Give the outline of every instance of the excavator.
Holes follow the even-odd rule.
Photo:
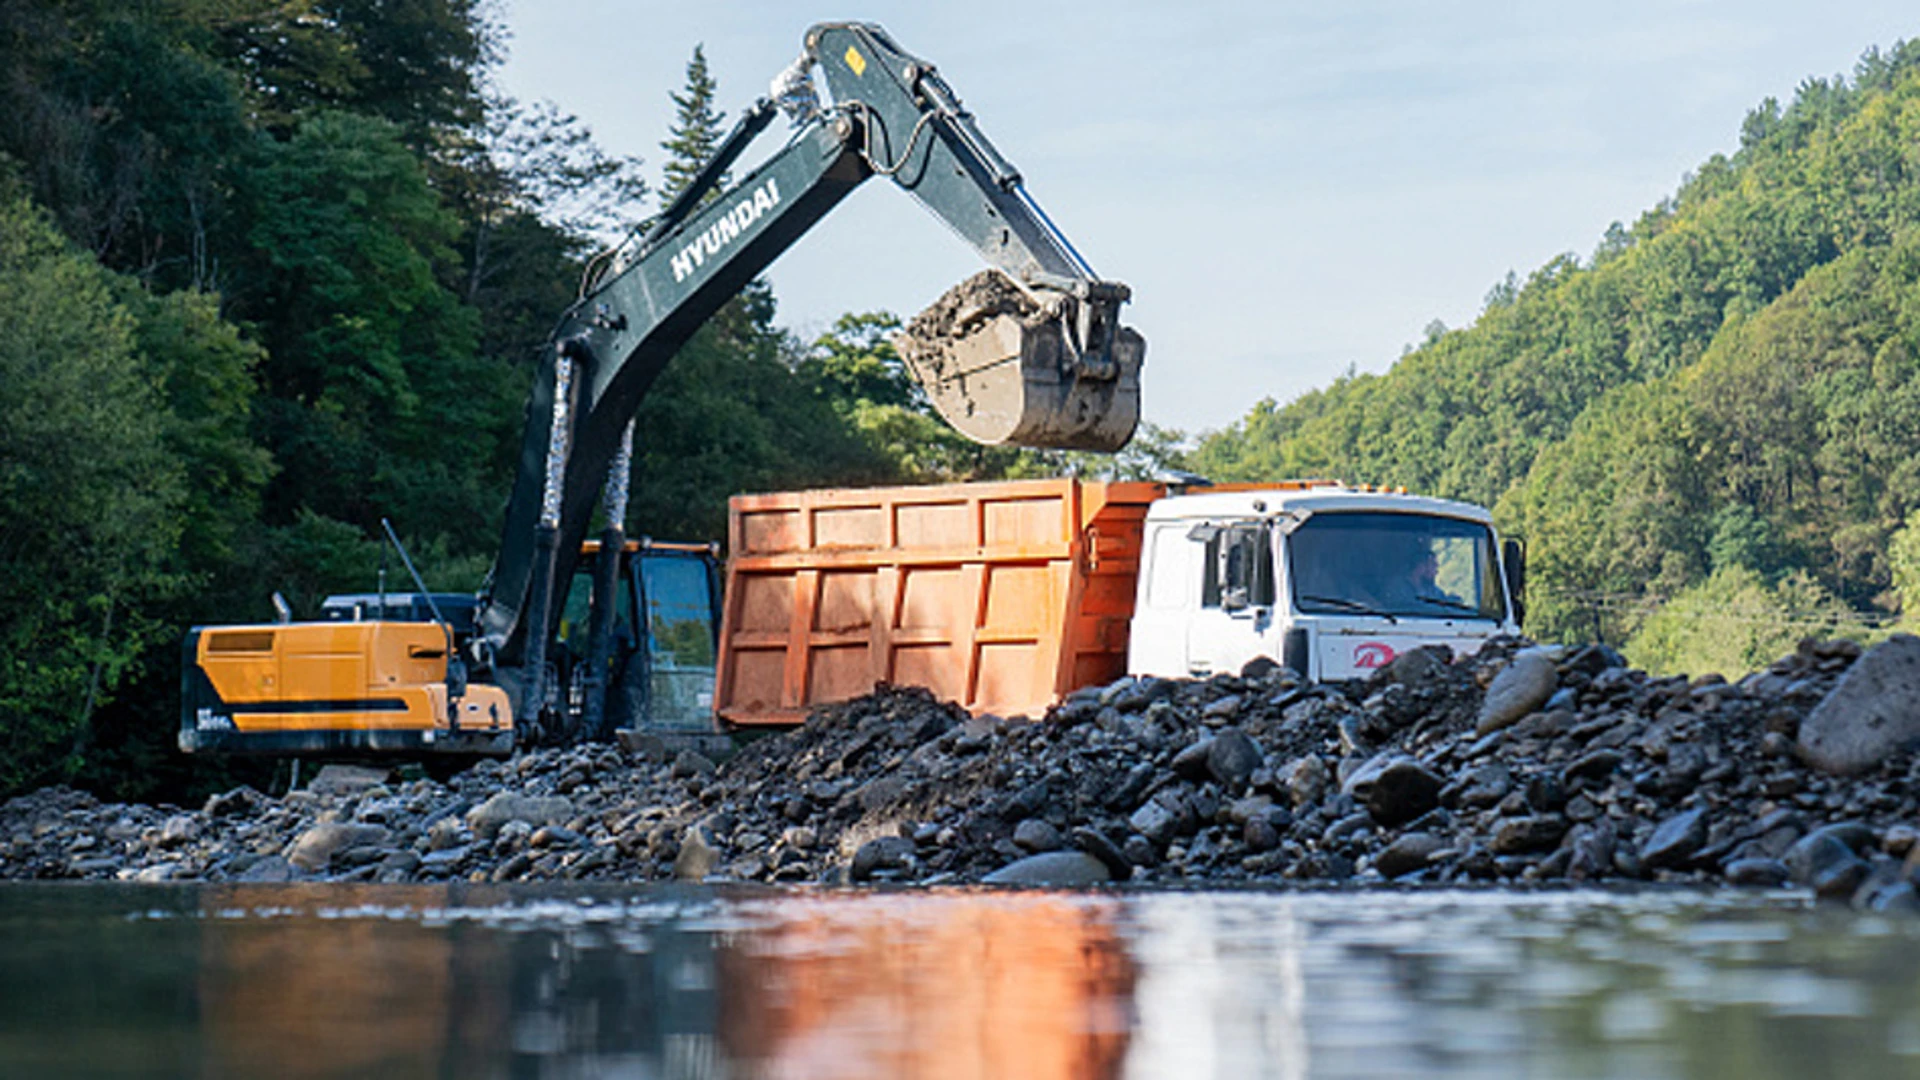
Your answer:
[[[879,175],[905,191],[973,247],[988,266],[911,321],[895,344],[940,416],[979,443],[1113,452],[1128,442],[1137,423],[1144,338],[1118,321],[1129,287],[1099,278],[1028,192],[1020,172],[996,150],[933,65],[906,52],[877,24],[817,24],[805,34],[803,53],[744,114],[696,176],[644,231],[594,263],[580,295],[542,350],[496,562],[478,597],[431,592],[406,560],[418,592],[329,597],[318,620],[247,625],[194,627],[185,637],[180,747],[189,754],[505,755],[519,745],[605,738],[617,729],[713,723],[710,713],[719,585],[714,548],[629,538],[624,529],[636,409],[684,341],[860,184]],[[790,121],[786,142],[736,181],[726,180],[744,152],[782,114]],[[606,524],[596,541],[587,536],[597,508]]]

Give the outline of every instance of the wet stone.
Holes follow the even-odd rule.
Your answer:
[[[902,871],[911,867],[916,848],[910,839],[898,836],[876,837],[861,845],[855,853],[849,867],[849,874],[852,880],[857,882],[870,880],[883,871]]]
[[[1084,886],[1104,883],[1113,879],[1108,867],[1099,859],[1082,851],[1057,851],[1023,858],[985,876],[982,881],[988,884],[1036,886]]]
[[[1242,790],[1247,784],[1255,771],[1264,763],[1262,754],[1257,744],[1241,730],[1228,727],[1211,740],[1206,757],[1206,771],[1224,789],[1231,792]]]
[[[1850,774],[1875,766],[1892,753],[1920,742],[1920,638],[1901,633],[1865,652],[1799,726],[1798,747],[1805,760],[1830,773]]]
[[[1725,867],[1725,877],[1730,884],[1752,887],[1777,887],[1787,884],[1790,879],[1790,874],[1785,864],[1776,859],[1761,857],[1753,857],[1733,860]]]
[[[1063,840],[1058,830],[1044,819],[1030,818],[1021,822],[1014,830],[1013,839],[1015,844],[1028,851],[1038,853],[1054,851],[1063,846]]]
[[[1476,724],[1476,731],[1484,734],[1509,726],[1541,707],[1551,696],[1557,685],[1557,673],[1552,659],[1541,652],[1521,652],[1504,668],[1489,687]]]
[[[1395,826],[1419,817],[1438,806],[1441,780],[1431,771],[1413,760],[1400,760],[1386,766],[1373,780],[1365,797],[1365,806],[1374,819],[1384,825]]]
[[[1650,868],[1674,868],[1682,865],[1707,843],[1708,826],[1704,810],[1694,809],[1670,817],[1658,826],[1640,850],[1639,857]]]
[[[1398,838],[1375,858],[1374,867],[1384,876],[1390,878],[1398,877],[1424,869],[1435,854],[1446,849],[1448,845],[1444,839],[1427,833],[1411,833]]]
[[[1559,844],[1568,829],[1565,819],[1557,815],[1538,815],[1512,818],[1502,821],[1495,833],[1490,846],[1495,853],[1501,855],[1521,854],[1549,850]]]

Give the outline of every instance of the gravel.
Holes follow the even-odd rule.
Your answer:
[[[1898,741],[1824,769],[1798,745],[1801,725],[1863,655],[1851,641],[1809,641],[1767,669],[1741,680],[1661,678],[1630,669],[1605,646],[1547,649],[1499,638],[1471,658],[1423,649],[1353,686],[1306,686],[1270,664],[1201,681],[1134,678],[1077,692],[1042,719],[973,717],[919,689],[893,688],[818,711],[799,729],[749,740],[725,760],[592,745],[483,762],[445,782],[393,779],[387,770],[328,766],[304,789],[277,797],[245,788],[213,796],[202,809],[103,803],[70,788],[47,788],[0,805],[0,878],[153,881],[379,881],[720,880],[795,883],[1137,883],[1150,885],[1666,882],[1737,887],[1796,886],[1870,910],[1920,909],[1920,772],[1912,745]],[[1888,715],[1885,702],[1853,707],[1863,717]],[[1509,717],[1516,686],[1529,711]],[[1912,650],[1912,638],[1877,647]],[[1488,687],[1504,691],[1487,712]]]

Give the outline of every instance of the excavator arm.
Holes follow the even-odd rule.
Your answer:
[[[481,603],[476,640],[477,659],[512,696],[516,715],[535,716],[545,705],[545,653],[554,628],[553,583],[568,581],[604,483],[612,522],[623,518],[627,461],[635,412],[661,370],[702,324],[861,183],[878,173],[907,191],[977,250],[993,271],[962,284],[910,324],[899,341],[902,354],[938,411],[963,433],[981,442],[1111,451],[1125,444],[1137,421],[1142,338],[1117,320],[1127,286],[1099,279],[1027,193],[1018,172],[995,150],[932,66],[906,53],[874,24],[834,23],[811,28],[802,57],[775,82],[773,94],[745,114],[700,174],[665,210],[634,251],[586,289],[543,350],[499,554]],[[722,192],[721,179],[782,110],[795,124],[786,145]]]

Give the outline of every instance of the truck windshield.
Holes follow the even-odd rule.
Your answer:
[[[1286,542],[1295,609],[1305,613],[1349,614],[1365,612],[1403,617],[1501,619],[1505,608],[1491,529],[1476,522],[1424,514],[1376,512],[1323,512],[1312,515],[1289,535]]]

